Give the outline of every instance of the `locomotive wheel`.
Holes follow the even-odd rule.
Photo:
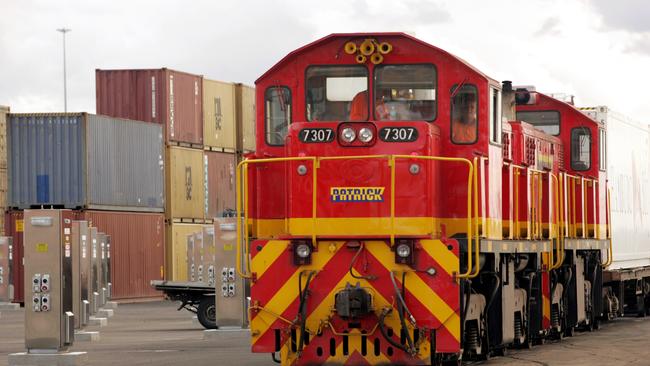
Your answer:
[[[217,329],[216,320],[216,311],[215,300],[214,296],[205,296],[200,302],[197,311],[197,316],[198,320],[203,327],[207,329]]]

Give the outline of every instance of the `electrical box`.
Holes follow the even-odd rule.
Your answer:
[[[216,283],[215,260],[214,230],[214,225],[207,225],[203,227],[203,256],[204,282],[209,286],[214,287]]]
[[[104,264],[105,270],[105,280],[107,292],[106,293],[106,298],[108,301],[111,297],[112,290],[111,275],[111,236],[107,234],[106,239],[106,247]]]
[[[204,274],[203,251],[204,253],[203,244],[203,231],[194,232],[193,260],[195,271],[195,281],[203,284],[205,279]]]
[[[216,277],[215,301],[216,309],[216,324],[220,327],[239,327],[244,328],[248,326],[247,312],[246,281],[238,275],[236,269],[237,251],[237,239],[236,230],[237,218],[219,218],[214,220],[215,263]]]
[[[0,237],[0,302],[9,302],[13,301],[14,295],[14,288],[12,276],[13,248],[13,242],[11,237],[4,237]]]
[[[188,275],[187,277],[190,282],[196,281],[195,275],[196,271],[194,260],[194,234],[189,234],[187,237],[187,267]]]
[[[69,210],[24,210],[24,267],[25,301],[25,342],[27,350],[31,353],[65,351],[74,341],[74,316],[72,310],[72,223],[73,213]]]
[[[89,292],[90,282],[89,278],[90,266],[90,253],[89,249],[90,245],[90,229],[87,221],[72,221],[72,271],[73,275],[72,279],[73,289],[73,312],[75,315],[75,329],[87,324],[90,311],[90,303]]]
[[[98,229],[95,227],[90,227],[90,241],[89,264],[89,291],[91,314],[96,314],[101,305],[99,303],[99,297],[100,285],[98,264],[100,255],[100,242]]]
[[[110,249],[111,235],[104,235],[104,239],[102,247],[101,270],[102,293],[101,296],[104,304],[109,300],[110,276],[110,264],[109,266],[110,258]]]
[[[97,237],[98,237],[97,250],[97,256],[98,257],[94,258],[95,262],[96,273],[97,279],[98,305],[98,309],[104,306],[106,302],[106,284],[105,282],[106,278],[104,270],[104,262],[106,254],[105,250],[106,248],[106,234],[102,232],[98,232]]]

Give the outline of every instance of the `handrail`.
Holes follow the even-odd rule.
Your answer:
[[[480,271],[480,265],[479,267],[480,257],[480,240],[479,236],[478,211],[478,160],[476,157],[473,159],[474,173],[474,205],[475,227],[475,259],[476,263],[475,265],[476,271],[473,272],[467,277],[471,279],[477,277]],[[471,255],[470,250],[471,239],[471,235],[468,231],[468,259]],[[472,197],[469,194],[468,197]]]
[[[458,278],[473,278],[477,276],[479,271],[478,261],[480,249],[478,235],[478,201],[475,196],[476,238],[474,245],[475,253],[472,257],[472,178],[477,183],[477,177],[475,168],[476,158],[473,165],[470,160],[464,158],[429,156],[407,155],[357,155],[359,156],[301,157],[272,158],[245,160],[237,165],[236,180],[237,184],[236,199],[237,218],[241,218],[243,210],[244,222],[244,227],[242,231],[242,219],[237,220],[237,251],[236,256],[237,264],[236,269],[239,275],[244,278],[252,278],[252,272],[250,268],[248,218],[248,204],[249,200],[247,187],[248,165],[279,162],[302,161],[311,161],[313,170],[312,177],[312,231],[311,236],[312,244],[316,246],[317,196],[317,172],[321,161],[334,160],[367,159],[373,159],[382,158],[387,159],[391,170],[391,217],[390,240],[392,246],[395,241],[395,173],[396,159],[417,159],[435,161],[462,162],[468,166],[467,210],[468,265],[466,273],[457,274]],[[288,231],[288,218],[285,218],[285,230]],[[435,231],[434,223],[432,219],[432,236]],[[243,262],[241,258],[242,253],[246,257]],[[476,185],[473,193],[477,193]],[[472,263],[475,258],[476,264]],[[244,191],[243,198],[241,191]],[[242,243],[244,247],[242,252]]]
[[[554,189],[555,199],[555,203],[554,210],[556,225],[555,235],[557,242],[557,249],[555,249],[553,244],[553,240],[551,240],[551,251],[550,249],[551,257],[551,263],[550,270],[558,269],[562,265],[560,259],[562,255],[560,252],[560,243],[562,239],[561,226],[560,199],[560,187],[559,180],[557,176],[551,172],[549,172],[549,176],[551,177],[551,181],[555,183]],[[554,259],[553,251],[557,251],[557,255]],[[557,264],[554,260],[557,259]]]
[[[244,278],[251,278],[252,274],[250,270],[248,234],[248,208],[244,207],[244,244],[244,252],[245,256],[246,270],[242,269],[243,265],[241,258],[242,252],[242,225],[241,221],[242,211],[242,196],[240,187],[244,186],[244,198],[243,202],[248,206],[248,190],[246,190],[248,170],[248,164],[255,164],[294,161],[312,161],[314,181],[315,183],[316,169],[316,157],[288,157],[286,158],[268,158],[264,159],[244,160],[238,164],[236,174],[236,196],[237,224],[236,269],[238,274]],[[314,186],[312,198],[313,203],[315,203],[316,197],[316,187]],[[313,225],[315,228],[315,210],[312,210],[312,219]],[[315,233],[311,238],[315,243]],[[244,176],[242,177],[242,171]]]
[[[607,268],[613,261],[613,248],[612,244],[611,221],[611,191],[608,186],[606,191],[607,213],[607,236],[609,241],[608,254],[607,262],[601,265],[603,268]]]

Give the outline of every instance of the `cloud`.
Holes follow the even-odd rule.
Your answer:
[[[632,32],[650,32],[650,7],[647,0],[590,0],[592,5],[601,16],[605,25],[613,29],[626,30]]]
[[[534,34],[535,37],[550,36],[559,36],[561,33],[559,26],[560,24],[560,19],[556,17],[552,17],[546,19],[542,25]]]

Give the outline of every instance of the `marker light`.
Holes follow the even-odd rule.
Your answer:
[[[356,134],[354,130],[354,129],[348,127],[341,130],[340,138],[344,141],[344,142],[349,143],[353,142],[356,138]]]
[[[371,142],[374,136],[372,130],[369,128],[363,127],[359,132],[359,140],[365,143]]]

